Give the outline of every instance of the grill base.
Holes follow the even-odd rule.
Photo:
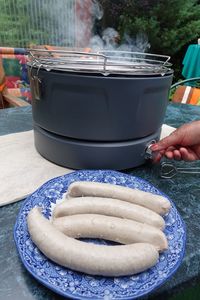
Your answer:
[[[143,164],[146,162],[145,155],[145,151],[147,147],[153,140],[159,140],[161,130],[159,130],[155,133],[144,138],[122,142],[92,142],[81,140],[77,140],[64,137],[54,134],[41,128],[34,124],[35,146],[38,152],[45,158],[52,162],[62,166],[74,169],[104,169],[123,170],[132,168]]]

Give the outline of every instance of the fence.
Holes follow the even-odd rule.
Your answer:
[[[76,42],[76,20],[77,16],[76,11],[76,0],[0,0],[0,46],[22,47],[26,47],[32,44],[48,44],[60,46],[75,46]]]

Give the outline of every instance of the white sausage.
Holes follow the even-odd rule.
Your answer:
[[[97,245],[80,241],[66,236],[56,228],[54,227],[52,223],[43,216],[38,208],[33,208],[29,213],[27,218],[28,228],[32,240],[41,251],[45,255],[50,259],[58,264],[74,270],[93,275],[112,276],[122,276],[135,274],[143,271],[155,265],[159,257],[158,252],[153,245],[146,243],[142,243],[126,245],[109,246],[103,245]]]
[[[122,200],[143,206],[152,210],[162,215],[166,214],[170,209],[171,205],[169,200],[162,196],[143,191],[122,186],[112,184],[95,182],[78,181],[71,184],[68,189],[67,196],[68,198],[86,196],[104,197],[109,198],[114,198]]]
[[[123,201],[117,199],[94,197],[78,197],[74,199],[69,199],[55,206],[53,214],[54,218],[59,217],[70,215],[79,214],[97,214],[106,215],[124,218],[133,220],[151,225],[163,230],[165,225],[164,219],[158,214],[144,207]]]
[[[75,215],[64,217],[54,219],[53,224],[56,228],[68,236],[76,238],[96,238],[109,240],[117,242],[122,244],[141,243],[149,243],[155,246],[156,249],[161,252],[168,248],[168,243],[164,233],[160,230],[150,225],[144,224],[130,220],[114,217],[95,214],[83,214],[79,215]]]

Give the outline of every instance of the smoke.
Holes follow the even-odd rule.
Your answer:
[[[95,20],[95,19],[99,20],[102,19],[103,15],[103,9],[100,3],[96,0],[76,0],[75,3],[80,10],[80,18],[82,12],[82,16],[89,13],[90,16]]]
[[[150,47],[150,43],[149,43],[147,35],[144,33],[138,33],[135,38],[131,38],[128,34],[125,33],[123,37],[124,42],[118,47],[118,50],[125,51],[142,52],[146,52]]]
[[[122,36],[118,33],[116,29],[109,27],[102,31],[101,35],[92,35],[91,37],[92,30],[94,26],[96,20],[101,20],[103,16],[103,9],[98,0],[90,0],[90,21],[85,19],[81,25],[82,29],[90,27],[90,36],[89,41],[83,41],[84,47],[90,48],[94,51],[103,51],[108,50],[138,52],[146,52],[150,47],[147,35],[143,33],[138,33],[134,38],[130,36],[126,33]],[[82,8],[84,11],[84,2],[86,1],[82,1]]]
[[[99,2],[95,0],[92,0],[91,11],[92,17],[93,15],[95,19],[100,20],[102,19],[103,15],[103,9]]]
[[[101,37],[98,35],[93,36],[90,40],[88,46],[89,47],[93,50],[95,51],[102,50],[112,50],[116,48],[117,48],[119,36],[118,32],[115,29],[111,28],[106,28],[102,33],[102,37]]]
[[[107,28],[102,32],[102,36],[96,35],[91,38],[88,45],[86,45],[92,49],[92,50],[97,51],[113,50],[118,51],[140,52],[145,52],[150,48],[150,44],[149,44],[147,35],[143,33],[138,33],[135,38],[131,38],[128,34],[124,34],[124,36],[120,37],[119,33],[113,28]]]
[[[53,0],[31,0],[31,9],[33,17],[37,14],[39,14],[39,7],[43,14],[39,19],[44,26],[44,28],[47,32],[49,37],[45,42],[41,38],[41,43],[60,46],[83,48],[89,47],[94,51],[114,50],[136,52],[146,52],[150,47],[147,36],[143,33],[139,33],[134,37],[125,34],[121,37],[115,28],[109,27],[103,30],[100,30],[100,34],[94,34],[95,27],[99,21],[103,20],[104,14],[103,8],[99,0],[61,0],[57,1]],[[110,11],[110,18],[115,17]]]
[[[87,47],[90,42],[94,26],[96,20],[101,20],[103,16],[103,9],[99,2],[96,0],[76,0],[76,4],[75,8],[76,14],[76,27],[75,31],[76,37],[76,46],[79,47]]]

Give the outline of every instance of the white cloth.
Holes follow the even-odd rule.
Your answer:
[[[161,132],[160,139],[162,139],[167,136],[171,134],[172,132],[176,130],[177,129],[171,126],[169,126],[165,124],[163,124]]]
[[[0,206],[14,202],[25,198],[33,192],[44,183],[52,178],[68,173],[73,170],[65,168],[59,166],[50,162],[42,157],[35,149],[34,143],[33,130],[24,132],[11,134],[0,137]]]
[[[60,176],[73,171],[73,170],[62,167],[52,163],[42,157],[35,149],[34,143],[33,130],[29,131],[0,136],[0,206],[15,202],[25,198],[47,181],[55,177]],[[161,134],[161,138],[168,135],[175,129],[167,125],[163,125]]]

